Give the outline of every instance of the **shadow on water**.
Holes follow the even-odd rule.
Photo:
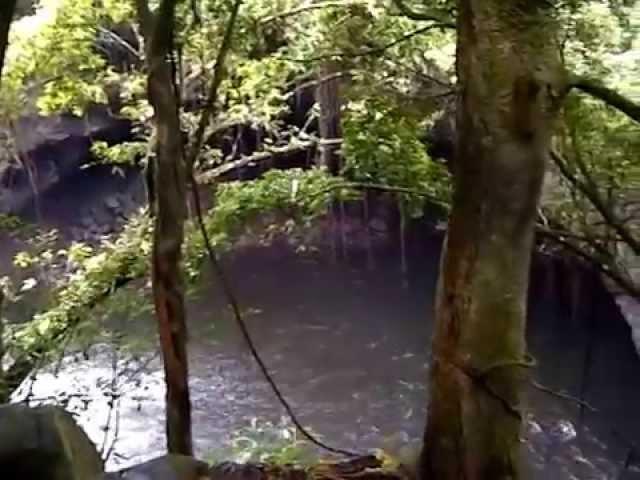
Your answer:
[[[349,251],[351,258],[333,263],[327,247],[312,253],[296,253],[293,247],[279,241],[268,247],[243,247],[227,257],[225,263],[257,346],[274,377],[303,422],[335,446],[363,451],[387,445],[390,436],[413,442],[421,437],[426,414],[427,378],[434,293],[442,235],[419,231],[409,243],[409,281],[406,289],[400,273],[399,249],[395,242],[376,246],[374,270],[367,269],[364,251]],[[539,364],[532,375],[540,384],[576,397],[583,394],[590,408],[532,387],[528,391],[527,440],[525,446],[533,477],[551,479],[585,479],[634,478],[640,471],[632,469],[620,476],[629,452],[629,441],[640,438],[640,362],[632,344],[630,333],[611,298],[597,284],[583,291],[578,310],[568,311],[566,297],[559,286],[549,293],[548,278],[534,271],[528,333],[531,352]],[[189,305],[191,371],[194,430],[199,454],[204,455],[228,443],[234,430],[247,426],[254,417],[278,422],[283,412],[249,355],[216,284],[208,279]],[[41,372],[31,386],[34,397],[54,397],[64,391],[80,392],[67,405],[79,412],[79,420],[99,446],[112,443],[101,429],[109,419],[108,399],[103,390],[118,389],[118,438],[108,465],[115,469],[153,456],[164,450],[162,372],[157,357],[112,363],[108,347],[96,347],[87,360],[71,355],[62,362],[57,376],[51,371]],[[131,337],[156,338],[152,318],[114,318],[111,323]]]

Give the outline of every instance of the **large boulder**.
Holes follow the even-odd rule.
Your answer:
[[[34,408],[18,405],[0,405],[0,479],[39,480],[95,480],[103,474],[103,462],[94,445],[69,413],[58,407],[47,406]]]
[[[106,474],[102,480],[207,480],[210,478],[208,474],[209,467],[207,464],[192,457],[172,454],[156,458],[144,463],[125,470],[121,472]]]

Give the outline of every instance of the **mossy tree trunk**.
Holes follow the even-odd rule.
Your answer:
[[[192,455],[191,409],[188,382],[187,338],[182,264],[182,246],[184,238],[184,224],[186,216],[186,169],[177,95],[170,58],[172,54],[175,9],[179,0],[162,0],[156,12],[152,14],[145,0],[137,0],[138,15],[145,36],[148,74],[148,97],[154,109],[155,145],[155,194],[152,263],[152,287],[165,373],[166,393],[166,428],[168,449],[170,453]]]
[[[536,214],[554,120],[557,112],[563,77],[555,36],[552,2],[513,0],[458,0],[457,72],[460,90],[457,124],[459,133],[454,166],[455,194],[441,266],[436,305],[436,329],[433,347],[434,359],[431,371],[431,396],[420,467],[421,478],[439,480],[518,479],[519,439],[521,425],[520,388],[527,367],[525,333],[528,278]]]

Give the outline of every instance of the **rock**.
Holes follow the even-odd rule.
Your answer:
[[[105,201],[105,203],[106,207],[115,212],[117,212],[121,210],[121,203],[117,196],[109,196]]]
[[[209,480],[208,470],[209,466],[205,463],[192,457],[172,454],[158,457],[149,461],[117,473],[106,474],[101,480],[115,480],[119,479],[124,480]]]
[[[99,478],[103,473],[103,462],[94,445],[69,413],[60,408],[50,406],[31,408],[21,405],[0,405],[0,470],[2,479],[39,480],[91,480]]]
[[[64,114],[47,117],[32,114],[26,115],[18,120],[16,126],[17,136],[13,139],[17,150],[37,173],[33,179],[39,196],[41,196],[51,189],[73,179],[81,167],[91,160],[91,142],[99,140],[114,143],[125,141],[131,138],[131,125],[129,121],[111,116],[107,108],[101,107],[91,107],[82,118]],[[6,161],[6,154],[0,151],[0,165],[0,212],[16,214],[33,204],[35,194],[33,186],[21,164]]]

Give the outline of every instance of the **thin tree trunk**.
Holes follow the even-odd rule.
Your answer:
[[[17,0],[2,0],[0,3],[0,85],[1,83],[2,73],[4,65],[5,56],[8,45],[8,38],[11,24],[15,10]]]
[[[0,404],[5,403],[9,400],[10,392],[6,387],[5,382],[5,374],[3,364],[5,354],[4,337],[4,331],[5,327],[3,315],[4,313],[4,303],[5,297],[3,288],[0,284]]]
[[[337,69],[332,63],[326,63],[320,70],[319,76],[322,81],[319,82],[316,92],[316,96],[320,109],[318,125],[319,129],[320,138],[324,140],[331,140],[341,138],[341,113],[340,90],[340,78],[336,76],[331,78]],[[319,152],[319,164],[327,168],[334,175],[339,173],[340,167],[339,145],[320,145]]]
[[[170,453],[193,455],[193,448],[191,426],[191,410],[188,380],[187,337],[184,298],[183,274],[181,265],[186,213],[186,167],[176,91],[174,87],[173,71],[168,59],[171,54],[176,0],[162,0],[155,16],[151,14],[145,0],[137,0],[139,15],[147,43],[148,89],[149,99],[154,109],[155,143],[156,154],[155,165],[155,208],[152,259],[152,287],[165,373],[166,393],[166,423],[167,445]]]
[[[406,246],[406,210],[403,198],[398,198],[398,205],[400,213],[399,231],[400,251],[400,260],[402,283],[403,288],[409,288],[408,273],[408,268]]]
[[[562,72],[556,48],[550,40],[555,37],[551,2],[510,0],[458,0],[457,72],[461,90],[457,124],[459,132],[455,165],[455,196],[442,260],[436,303],[436,328],[433,347],[434,360],[431,371],[431,396],[420,467],[421,478],[443,480],[497,480],[518,478],[519,438],[521,424],[520,391],[526,365],[525,323],[527,289],[535,220],[550,139],[552,123],[558,107],[551,93],[561,88]]]
[[[370,192],[365,190],[363,201],[363,214],[365,230],[367,257],[367,268],[369,271],[373,271],[375,267],[373,249],[373,240],[370,222],[371,222],[370,213]]]
[[[333,140],[341,137],[340,93],[339,89],[340,81],[339,77],[322,80],[334,74],[336,68],[332,63],[326,63],[320,69],[318,75],[320,79],[316,91],[316,100],[320,109],[318,123],[319,135],[322,140]],[[344,206],[343,201],[339,200],[337,205],[332,206],[330,213],[333,228],[332,251],[333,257],[337,262],[338,250],[337,244],[339,235],[343,260],[347,259]],[[341,166],[341,162],[338,145],[321,145],[318,149],[317,165],[326,167],[330,173],[335,175],[339,173]]]

